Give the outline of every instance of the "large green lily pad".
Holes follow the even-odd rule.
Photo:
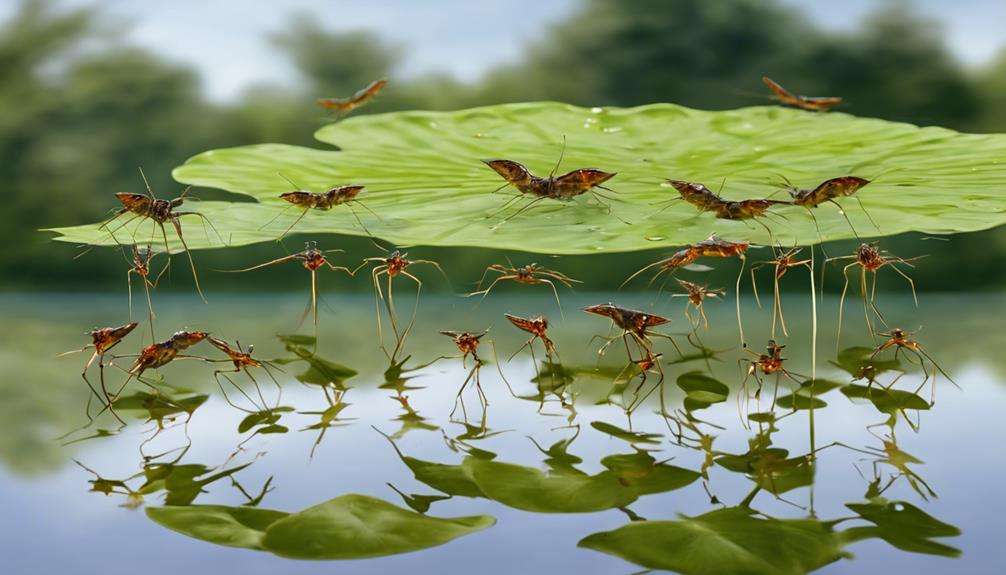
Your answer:
[[[203,202],[190,204],[211,219],[230,246],[275,239],[298,214],[291,209],[264,230],[259,228],[288,205],[277,197],[293,188],[280,174],[313,191],[349,183],[367,186],[360,198],[381,220],[356,205],[355,211],[372,234],[399,245],[476,246],[562,254],[617,252],[696,242],[715,232],[730,240],[805,244],[854,236],[835,205],[815,209],[821,236],[804,209],[786,206],[775,210],[782,217],[764,221],[774,234],[751,222],[718,220],[681,202],[661,212],[653,205],[674,196],[674,190],[660,185],[666,177],[701,182],[716,190],[725,179],[722,195],[729,199],[761,198],[778,191],[780,175],[805,188],[839,175],[858,175],[875,181],[857,193],[880,228],[874,228],[853,197],[841,200],[861,237],[911,232],[944,233],[980,230],[1006,222],[1006,135],[972,135],[835,113],[818,114],[776,107],[754,107],[710,113],[665,103],[632,108],[582,108],[559,103],[544,102],[492,106],[452,112],[404,112],[356,117],[324,127],[316,138],[339,151],[270,144],[209,151],[194,157],[173,172],[181,183],[222,189],[253,197],[258,203]],[[586,194],[568,203],[549,200],[493,230],[505,214],[489,219],[513,194],[513,190],[491,194],[502,180],[479,159],[504,158],[522,162],[538,175],[547,175],[559,158],[564,137],[567,144],[560,172],[589,166],[619,173],[608,183],[617,193],[609,211]],[[295,230],[315,238],[319,233],[365,234],[346,205],[308,214]],[[113,244],[108,234],[88,225],[55,230],[62,241],[93,244]],[[192,216],[185,219],[186,239],[192,248],[220,247],[221,242]],[[135,238],[145,244],[153,235],[149,221],[135,230]],[[119,241],[128,240],[132,224],[119,232]]]

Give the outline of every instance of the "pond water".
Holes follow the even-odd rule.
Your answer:
[[[413,333],[405,344],[408,368],[458,351],[439,330],[482,332],[480,381],[489,403],[483,411],[473,387],[463,391],[467,424],[454,399],[473,364],[453,357],[396,377],[377,343],[373,297],[325,295],[316,352],[306,339],[278,339],[295,328],[304,303],[300,296],[208,294],[209,306],[190,296],[158,295],[156,328],[162,340],[178,329],[201,329],[228,341],[254,345],[254,357],[273,360],[282,398],[265,370],[253,368],[262,397],[242,373],[231,378],[250,396],[226,387],[231,402],[252,411],[252,402],[292,408],[270,412],[248,431],[238,432],[248,414],[226,402],[212,374],[230,364],[180,360],[143,376],[153,387],[132,380],[117,404],[125,429],[106,413],[88,428],[60,437],[84,425],[88,390],[79,373],[90,352],[56,358],[56,354],[87,344],[91,327],[126,323],[123,296],[5,295],[0,300],[4,319],[0,416],[0,531],[6,573],[463,573],[636,573],[655,566],[687,573],[999,573],[1006,557],[999,530],[1004,510],[1001,414],[1006,407],[1005,299],[1002,295],[923,294],[917,311],[909,298],[883,293],[879,302],[889,322],[911,330],[960,388],[938,373],[932,406],[933,379],[903,356],[895,392],[884,389],[898,371],[883,371],[869,390],[834,364],[838,348],[872,347],[857,300],[848,302],[841,346],[835,345],[837,299],[820,305],[816,366],[811,363],[809,297],[784,297],[788,331],[785,366],[801,382],[816,368],[819,383],[786,400],[796,385],[783,376],[773,423],[742,416],[769,411],[775,376],[767,376],[760,402],[738,403],[744,369],[732,301],[707,303],[712,328],[699,331],[704,347],[719,351],[706,358],[679,336],[685,362],[664,338],[654,338],[664,376],[662,386],[627,414],[639,377],[624,385],[624,400],[612,386],[627,360],[620,340],[599,361],[592,336],[609,334],[609,321],[579,311],[585,305],[611,301],[671,317],[665,333],[686,333],[681,300],[654,302],[652,296],[580,293],[563,298],[564,321],[546,294],[493,296],[483,302],[445,296],[423,297]],[[503,317],[504,311],[526,316],[546,312],[563,367],[535,366],[526,350],[506,361],[526,338]],[[769,335],[771,311],[743,302],[744,329],[752,349],[761,352]],[[143,323],[113,353],[132,354],[151,341]],[[223,355],[204,341],[185,352],[218,360]],[[110,366],[104,376],[113,390],[126,379],[122,370]],[[407,317],[409,299],[399,295],[399,312]],[[662,380],[651,372],[642,393]],[[511,388],[501,381],[492,348]],[[310,319],[298,333],[311,334]],[[133,313],[144,316],[142,298]]]

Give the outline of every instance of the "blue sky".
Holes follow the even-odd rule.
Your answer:
[[[253,84],[268,82],[291,83],[296,80],[290,64],[270,46],[267,34],[281,29],[292,13],[303,12],[314,14],[325,26],[335,29],[368,28],[403,46],[406,59],[400,72],[405,75],[444,70],[463,80],[475,80],[491,66],[519,59],[522,49],[552,23],[562,19],[578,8],[579,0],[375,0],[369,1],[317,0],[61,0],[64,6],[99,4],[108,15],[130,28],[129,41],[154,49],[168,57],[198,67],[208,93],[215,100],[229,100]],[[919,11],[941,22],[953,52],[968,65],[981,65],[1006,45],[1006,0],[913,0]],[[781,0],[805,11],[814,21],[829,29],[853,30],[864,13],[892,0]],[[17,6],[16,0],[0,0],[0,18],[4,18]]]

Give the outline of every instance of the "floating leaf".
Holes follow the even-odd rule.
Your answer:
[[[602,465],[617,475],[621,484],[634,491],[637,497],[650,494],[663,493],[685,487],[701,477],[700,473],[692,470],[670,465],[665,462],[657,462],[648,452],[637,449],[636,453],[611,455],[602,459]]]
[[[449,495],[469,497],[483,497],[482,492],[469,475],[467,470],[460,465],[452,465],[422,460],[404,454],[390,436],[384,435],[399,457],[413,473],[416,480]]]
[[[848,556],[842,549],[843,541],[827,523],[809,519],[775,519],[756,516],[753,510],[737,507],[713,511],[696,517],[685,517],[676,521],[652,521],[634,522],[614,530],[592,534],[581,540],[578,546],[617,556],[648,569],[663,569],[687,575],[710,575],[739,574],[754,575],[803,574]]]
[[[208,542],[226,546],[253,549],[262,549],[261,541],[267,527],[289,514],[279,511],[247,507],[232,507],[213,505],[150,507],[146,509],[147,516],[157,523],[174,531]]]
[[[895,389],[888,389],[878,386],[866,386],[855,384],[850,384],[842,387],[841,392],[851,399],[865,399],[869,401],[882,413],[893,414],[903,409],[920,410],[928,410],[932,407],[925,399],[912,392]]]
[[[846,506],[865,520],[874,523],[876,527],[855,527],[847,531],[850,537],[860,538],[865,535],[879,537],[893,546],[906,551],[951,557],[960,556],[960,550],[950,546],[930,540],[935,537],[953,537],[961,534],[960,529],[936,519],[910,503],[898,501],[892,502],[879,498],[867,503],[846,504]]]
[[[815,468],[812,460],[801,456],[790,458],[788,450],[774,447],[754,448],[745,454],[721,454],[714,459],[717,465],[734,472],[745,474],[762,488],[771,493],[778,495],[799,487],[810,485],[813,481]]]
[[[714,232],[730,240],[750,240],[759,244],[806,244],[855,236],[837,208],[826,205],[814,211],[821,231],[801,207],[784,207],[773,210],[788,219],[771,237],[763,228],[738,221],[719,220],[682,202],[656,214],[652,205],[674,195],[660,183],[670,177],[710,184],[727,179],[723,195],[729,199],[762,198],[774,192],[780,173],[804,189],[833,177],[851,174],[875,180],[857,194],[881,229],[876,230],[853,199],[844,202],[859,234],[889,235],[910,231],[945,233],[980,230],[1006,223],[1006,136],[961,134],[937,127],[925,128],[838,113],[817,114],[776,107],[752,107],[728,111],[702,111],[666,104],[597,111],[559,103],[541,102],[500,105],[450,112],[413,111],[355,117],[321,128],[316,137],[340,151],[271,144],[216,150],[197,155],[173,172],[181,183],[222,189],[254,198],[257,203],[202,202],[197,209],[211,219],[230,246],[273,240],[300,214],[293,208],[266,229],[258,228],[289,206],[278,197],[292,188],[280,173],[304,188],[319,191],[349,183],[367,186],[359,198],[381,218],[356,209],[371,233],[399,245],[489,247],[547,253],[580,254],[629,251],[697,242]],[[566,203],[550,200],[493,230],[502,216],[490,217],[513,195],[491,192],[503,182],[480,159],[505,158],[525,163],[535,174],[547,175],[561,154],[564,135],[567,143],[562,170],[591,167],[619,173],[607,184],[618,193],[609,210],[587,194]],[[296,229],[304,233],[366,234],[346,205],[307,214]],[[63,242],[113,245],[115,241],[95,224],[55,230]],[[220,241],[192,218],[185,221],[187,243],[193,248],[220,247]],[[150,238],[153,224],[148,221],[125,227],[120,233]],[[172,231],[168,231],[174,249],[181,247]]]
[[[294,407],[284,406],[278,407],[260,411],[247,415],[239,424],[238,429],[238,433],[243,433],[257,426],[265,424],[272,424],[276,422],[281,418],[281,414],[294,411]]]
[[[547,474],[538,469],[509,463],[490,461],[469,457],[462,465],[484,496],[514,508],[538,513],[586,513],[626,506],[637,498],[637,492],[621,482],[618,474],[607,471],[592,476],[577,472],[568,472]]]
[[[854,346],[840,350],[835,361],[829,360],[832,365],[840,368],[856,378],[862,377],[864,368],[871,367],[876,375],[888,371],[900,369],[900,361],[894,358],[888,359],[872,358],[874,350],[868,347],[860,346]]]
[[[491,527],[496,521],[493,517],[484,515],[452,518],[437,518],[406,510],[380,499],[358,494],[347,494],[283,518],[270,525],[263,539],[263,547],[280,556],[301,559],[356,559],[400,554],[441,545],[459,537]]]
[[[813,408],[816,409],[827,407],[827,403],[819,398],[806,396],[798,394],[791,394],[779,397],[776,403],[778,407],[785,409],[801,410],[805,410]]]
[[[698,371],[692,371],[681,375],[676,379],[677,386],[686,393],[684,404],[685,409],[689,411],[706,408],[713,404],[726,401],[730,391],[728,386],[710,376]]]

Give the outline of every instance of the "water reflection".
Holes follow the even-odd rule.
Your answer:
[[[207,357],[176,370],[150,371],[111,403],[129,426],[118,431],[111,413],[63,441],[87,452],[78,459],[87,476],[86,490],[118,498],[118,505],[147,508],[147,516],[157,524],[204,543],[245,548],[298,559],[350,559],[381,557],[447,545],[450,554],[464,540],[496,536],[495,517],[532,524],[545,514],[605,517],[609,524],[572,524],[584,554],[598,552],[647,568],[689,573],[808,572],[848,557],[857,544],[870,539],[888,546],[889,551],[953,557],[960,553],[952,539],[961,533],[931,501],[948,489],[945,473],[932,477],[932,458],[913,444],[933,433],[919,424],[922,412],[941,416],[924,388],[947,376],[931,365],[864,341],[819,362],[830,367],[825,377],[808,378],[806,350],[791,340],[792,379],[769,400],[737,415],[732,399],[743,400],[744,368],[736,365],[742,350],[715,351],[703,344],[681,355],[651,338],[644,344],[628,336],[626,362],[592,360],[583,331],[579,342],[562,341],[566,365],[553,357],[540,362],[514,361],[482,373],[483,410],[448,415],[460,382],[471,383],[472,363],[436,361],[447,339],[417,338],[411,355],[391,363],[367,361],[337,345],[316,346],[314,337],[279,335],[271,344],[279,351],[257,354],[228,343],[229,350],[275,368],[274,379],[217,346],[224,357]],[[275,497],[291,484],[295,473],[267,464],[303,435],[308,443],[298,457],[336,459],[368,433],[382,441],[399,468],[365,467],[363,471],[380,492],[345,486],[334,474],[326,491],[300,493],[309,500],[298,505]],[[835,513],[834,485],[861,481],[862,485],[839,501],[848,512]],[[212,439],[189,428],[193,422],[220,417],[221,425]],[[106,464],[113,451],[117,459],[136,458],[131,473]],[[816,443],[810,414],[831,431],[826,441]],[[113,372],[115,388],[138,374]],[[825,506],[813,494],[822,485],[831,489]],[[514,334],[505,342],[511,351],[527,340]],[[638,363],[648,352],[661,371]],[[677,518],[669,511],[687,503],[690,512]],[[802,321],[793,313],[786,321],[795,333]],[[361,445],[376,462],[383,454]],[[210,443],[228,445],[224,451],[208,449]],[[248,473],[262,466],[268,477]],[[227,361],[236,371],[215,369]]]

